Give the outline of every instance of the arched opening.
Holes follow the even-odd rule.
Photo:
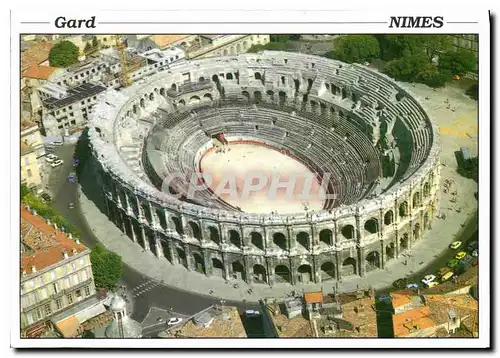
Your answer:
[[[399,210],[399,216],[402,217],[406,217],[408,214],[408,204],[406,201],[401,204],[400,203]]]
[[[236,46],[236,53],[240,53],[241,51],[241,45],[238,43]]]
[[[326,262],[322,264],[320,268],[322,281],[326,281],[330,280],[335,279],[335,265],[331,262]]]
[[[191,105],[199,103],[201,101],[200,98],[201,97],[196,96],[192,96],[189,100],[189,104]]]
[[[349,240],[354,239],[355,235],[355,231],[353,226],[351,225],[347,225],[343,227],[342,226],[341,233],[345,238]]]
[[[223,56],[227,56],[228,54],[228,50],[226,49],[224,50],[223,51]]]
[[[255,91],[254,94],[254,99],[256,103],[260,103],[262,100],[262,95],[260,91]]]
[[[320,111],[321,115],[326,115],[327,109],[327,108],[326,104],[322,103],[320,103]]]
[[[343,99],[347,98],[347,90],[346,92],[345,88],[342,88],[341,92],[342,96],[342,100]]]
[[[174,264],[174,262],[172,260],[172,256],[171,256],[169,244],[167,239],[166,238],[162,238],[160,242],[161,244],[162,251],[164,256],[170,263]]]
[[[223,263],[217,258],[212,258],[212,270],[213,276],[224,277],[224,273],[225,271]]]
[[[332,105],[330,108],[330,116],[334,116],[335,114],[335,109]]]
[[[297,243],[305,249],[305,250],[309,250],[309,234],[306,232],[299,232],[296,237]]]
[[[200,77],[199,78],[199,82],[204,82],[205,80],[206,79],[202,76]]]
[[[250,99],[250,95],[249,92],[245,91],[242,91],[242,95],[247,98],[248,101]]]
[[[231,244],[239,248],[241,248],[242,247],[240,235],[236,230],[229,230],[229,240]]]
[[[255,264],[253,267],[253,281],[256,283],[267,283],[267,274],[266,270],[264,266],[259,264]]]
[[[226,75],[226,79],[229,80],[233,80],[233,74],[231,73],[227,73]]]
[[[387,260],[394,259],[395,255],[395,244],[393,243],[391,243],[386,246],[386,258]]]
[[[418,223],[416,224],[415,224],[413,232],[414,241],[416,241],[420,239],[421,237],[421,231],[420,224]]]
[[[421,202],[420,198],[420,194],[421,193],[417,192],[413,195],[413,201],[412,199],[413,205],[412,207],[415,208],[419,206],[420,206]]]
[[[308,83],[307,92],[310,92],[310,88],[311,89],[313,84],[313,80],[312,79],[308,79]]]
[[[135,114],[139,113],[138,112],[138,107],[135,103],[132,108],[132,112]]]
[[[319,104],[315,101],[311,100],[310,102],[311,108],[311,112],[313,113],[317,113],[318,105]]]
[[[201,254],[197,252],[195,252],[193,253],[194,265],[194,271],[204,274],[206,273],[205,267],[204,260]]]
[[[290,271],[288,267],[284,265],[279,265],[275,267],[275,270],[276,282],[281,283],[291,283],[291,278]]]
[[[408,249],[409,245],[408,235],[406,232],[400,240],[400,245],[401,251],[406,250]]]
[[[243,44],[243,50],[247,50],[248,49],[248,45],[247,41],[244,41]]]
[[[287,98],[286,93],[284,91],[280,91],[279,94],[279,104],[280,106],[284,106],[286,104]]]
[[[356,261],[354,258],[350,257],[344,260],[342,264],[342,276],[345,276],[356,275],[357,270],[356,269]]]
[[[279,233],[273,233],[273,241],[274,245],[283,250],[287,250],[287,243],[286,236],[282,233],[277,232]]]
[[[140,101],[140,106],[141,108],[145,108],[145,102],[144,98],[141,98]]]
[[[262,80],[262,77],[260,73],[259,72],[255,72],[254,74],[254,78],[257,80]]]
[[[154,100],[154,93],[151,93],[149,96],[149,100],[152,101]]]
[[[161,96],[165,97],[166,95],[166,93],[165,88],[160,88],[160,92],[159,92]]]
[[[423,190],[423,194],[425,198],[429,197],[430,193],[430,186],[428,182],[427,181],[424,185]]]
[[[173,91],[177,91],[177,86],[174,82],[171,86],[171,90]]]
[[[245,269],[244,266],[238,261],[236,261],[232,263],[232,269],[233,277],[236,279],[246,281]]]
[[[185,106],[185,100],[184,99],[180,99],[182,100],[178,101],[178,105],[183,106]]]
[[[365,222],[364,228],[368,233],[373,234],[377,233],[378,231],[378,220],[374,218],[371,218]]]
[[[182,226],[181,221],[178,217],[172,216],[171,219],[172,222],[176,232],[180,235],[183,234]]]
[[[283,85],[287,84],[286,83],[286,79],[285,76],[281,76],[280,78],[282,86]]]
[[[217,83],[218,82],[219,82],[218,76],[217,75],[213,75],[212,77],[212,81]]]
[[[423,225],[424,229],[428,229],[429,227],[429,214],[427,211],[424,215],[423,220]]]
[[[268,90],[266,93],[268,96],[269,100],[273,101],[274,103],[274,92],[272,90]]]
[[[333,234],[331,230],[327,229],[322,229],[319,234],[320,242],[328,246],[333,246]]]
[[[366,263],[366,271],[370,271],[380,267],[380,255],[377,251],[373,251],[367,254],[365,259]]]
[[[295,93],[297,94],[299,90],[300,86],[300,81],[298,79],[294,79],[294,83]]]
[[[298,281],[301,283],[308,283],[313,281],[312,271],[312,267],[308,264],[304,264],[304,265],[299,266],[297,270],[298,274]]]
[[[213,101],[213,98],[211,94],[209,93],[207,93],[203,95],[203,99],[207,101]]]
[[[261,234],[257,232],[251,232],[250,235],[251,240],[251,244],[257,248],[263,251],[264,249],[263,239]]]
[[[148,206],[149,205],[142,203],[144,204],[141,204],[142,211],[144,215],[144,216],[148,223],[152,223],[152,217],[151,212]]]
[[[185,252],[182,248],[178,247],[177,247],[176,251],[177,253],[178,263],[186,268],[187,268],[187,262]]]
[[[388,210],[384,216],[384,225],[389,225],[393,223],[394,219],[394,215],[392,210]]]
[[[218,230],[215,227],[211,226],[207,229],[209,229],[209,233],[210,239],[211,241],[218,245],[220,244],[220,238]]]
[[[192,237],[196,238],[197,240],[201,241],[201,232],[200,228],[198,224],[192,221],[189,221],[188,224],[188,228],[190,229],[190,233]]]

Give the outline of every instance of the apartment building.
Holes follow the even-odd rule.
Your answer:
[[[43,189],[41,186],[42,182],[41,167],[43,163],[45,152],[41,135],[38,125],[36,123],[29,121],[23,121],[21,124],[20,147],[21,160],[20,164],[21,176],[21,183],[25,184],[29,187],[39,191]]]
[[[72,318],[96,303],[92,299],[95,295],[95,289],[90,259],[90,250],[80,243],[78,239],[73,239],[39,216],[25,207],[21,207],[21,287],[20,291],[21,305],[21,330],[26,336],[33,332],[33,327],[38,328],[37,324],[52,320],[56,316],[70,309]],[[58,324],[57,319],[54,325]],[[88,315],[84,318],[88,319]]]

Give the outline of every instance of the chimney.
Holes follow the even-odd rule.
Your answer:
[[[76,242],[76,244],[80,245],[80,241],[77,237]]]
[[[27,273],[25,269],[22,270],[22,275],[23,277],[27,275]]]
[[[37,272],[36,268],[33,264],[32,268],[32,272],[35,273]]]
[[[50,225],[51,225],[51,223],[49,219],[47,219],[47,224]]]
[[[69,233],[68,234],[69,239],[73,239],[72,235],[73,234]]]
[[[53,224],[53,225],[56,230],[58,229],[58,227],[56,223]]]
[[[77,251],[74,247],[72,250],[72,254],[75,255],[77,254]]]
[[[65,259],[69,258],[68,257],[68,255],[66,251],[62,251],[63,257]]]

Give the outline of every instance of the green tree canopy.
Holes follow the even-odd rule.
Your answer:
[[[472,85],[467,89],[466,93],[468,96],[475,100],[478,100],[479,96],[479,86],[477,83]]]
[[[376,38],[371,35],[347,35],[349,36],[344,36],[334,39],[334,56],[341,61],[350,63],[357,62],[359,63],[372,60],[379,57],[380,53],[380,47]]]
[[[123,263],[121,257],[115,253],[107,250],[102,244],[97,244],[92,250],[90,256],[95,284],[97,288],[106,288],[112,290],[115,288],[118,281],[121,277],[123,273]]]
[[[23,199],[27,194],[31,193],[31,191],[27,186],[26,184],[21,184],[20,195],[21,193],[21,200],[23,200]]]
[[[55,45],[51,50],[49,54],[49,61],[51,66],[58,67],[67,67],[77,62],[78,61],[79,51],[78,47],[70,41],[62,41]]]
[[[444,53],[440,55],[439,60],[438,69],[441,71],[445,71],[453,75],[463,75],[474,70],[476,66],[476,59],[475,55],[472,51],[462,50],[457,51],[449,51]]]
[[[270,42],[264,45],[257,44],[259,45],[253,45],[249,48],[247,52],[252,53],[257,53],[266,50],[283,51],[286,49],[286,45],[284,43],[278,42]]]
[[[278,42],[285,43],[290,40],[297,41],[298,39],[299,41],[301,36],[299,35],[281,34],[277,34],[279,35],[270,35],[270,41],[273,42]]]
[[[379,41],[381,53],[381,58],[387,61],[404,57],[417,56],[424,54],[427,56],[427,61],[431,62],[436,55],[442,52],[450,50],[452,43],[452,37],[448,35],[428,35],[415,35],[376,35],[377,40]]]
[[[422,72],[425,71],[428,63],[425,55],[421,54],[417,56],[412,56],[404,57],[400,59],[393,60],[388,63],[386,67],[383,72],[397,80],[409,81],[413,81],[416,76]]]

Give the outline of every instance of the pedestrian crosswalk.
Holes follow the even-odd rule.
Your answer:
[[[134,298],[138,297],[144,294],[148,291],[160,285],[161,283],[162,282],[152,279],[150,279],[135,287],[131,290]]]

